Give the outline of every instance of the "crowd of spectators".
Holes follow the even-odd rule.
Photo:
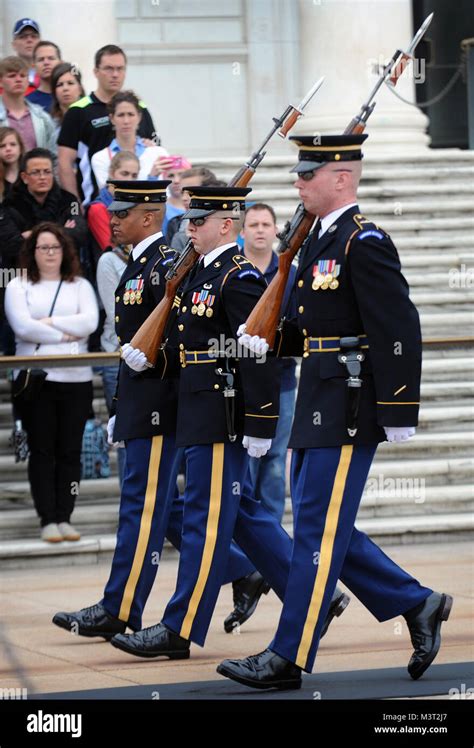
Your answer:
[[[190,198],[183,188],[191,185],[224,186],[207,167],[193,168],[186,156],[170,154],[161,143],[151,114],[138,93],[124,88],[127,66],[126,52],[112,43],[95,52],[93,72],[97,81],[94,91],[85,93],[80,72],[55,42],[41,39],[39,23],[29,17],[15,22],[12,41],[13,53],[0,60],[0,266],[3,281],[0,285],[0,355],[62,354],[95,351],[116,352],[119,348],[114,322],[114,292],[127,261],[130,247],[114,245],[107,207],[113,199],[108,179],[169,179],[167,209],[162,229],[166,243],[181,252],[187,241],[185,213]],[[27,435],[29,451],[28,473],[34,502],[41,524],[44,541],[76,540],[80,535],[70,523],[75,493],[70,487],[79,482],[81,471],[81,447],[85,421],[92,416],[92,368],[79,366],[67,368],[47,368],[45,382],[34,402],[22,403],[22,397],[14,398],[14,419],[20,419]],[[118,366],[101,368],[106,406],[110,410],[116,386]],[[118,449],[119,478],[124,474],[124,450]],[[18,381],[19,369],[12,372],[13,392]]]

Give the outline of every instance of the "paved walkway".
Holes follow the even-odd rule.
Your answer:
[[[2,572],[0,580],[0,622],[14,653],[27,673],[31,688],[38,693],[47,693],[136,686],[150,686],[149,699],[158,684],[187,683],[205,683],[224,680],[216,673],[216,666],[224,657],[238,657],[259,652],[267,646],[277,625],[281,604],[273,593],[262,599],[255,614],[242,628],[240,634],[226,635],[221,624],[231,608],[232,594],[230,585],[224,587],[220,595],[205,648],[192,647],[190,659],[182,662],[143,660],[122,653],[100,639],[87,639],[71,635],[51,624],[52,615],[59,610],[74,610],[99,601],[110,567],[102,563],[96,566],[88,566]],[[473,660],[473,544],[452,542],[444,544],[392,546],[386,550],[393,558],[427,585],[453,595],[455,600],[450,619],[443,627],[443,644],[435,664],[459,663]],[[315,674],[388,668],[405,668],[411,652],[407,628],[402,618],[380,624],[353,598],[342,617],[335,620],[323,642],[316,663]],[[162,563],[152,595],[145,612],[144,626],[158,622],[175,585],[178,556]],[[24,685],[12,669],[4,646],[0,641],[0,679],[2,688],[20,687]],[[458,688],[462,697],[462,683],[452,682],[447,689]],[[148,698],[143,687],[140,691],[141,698]]]

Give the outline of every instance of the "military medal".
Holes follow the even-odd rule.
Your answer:
[[[319,260],[317,265],[314,265],[313,270],[313,274],[314,278],[312,284],[312,290],[319,290],[317,289],[325,290],[330,289],[334,290],[338,288],[339,282],[337,279],[340,273],[340,265],[336,264],[336,259],[329,259],[327,260]]]
[[[211,285],[207,283],[200,292],[195,292],[192,297],[193,306],[190,313],[200,316],[204,316],[204,313],[209,318],[213,316],[213,309],[211,308],[215,300],[215,295],[209,295],[209,288],[205,287]]]
[[[124,294],[123,299],[123,303],[128,306],[130,298],[130,293],[131,292],[127,291]]]
[[[133,290],[131,290],[130,295],[130,303],[132,306],[135,302],[136,298],[135,291]]]

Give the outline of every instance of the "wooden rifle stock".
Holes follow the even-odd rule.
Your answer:
[[[281,317],[281,306],[293,259],[308,235],[315,220],[315,216],[306,211],[300,203],[294,217],[281,236],[278,270],[271,282],[253,309],[246,322],[246,333],[265,338],[271,350],[274,347],[276,332]],[[285,236],[289,235],[288,241]]]
[[[131,346],[139,349],[145,354],[148,361],[152,366],[156,365],[160,348],[162,344],[168,320],[174,303],[176,292],[185,277],[200,256],[194,248],[191,242],[189,242],[172,273],[172,277],[166,279],[165,294],[157,306],[141,326],[130,342]]]

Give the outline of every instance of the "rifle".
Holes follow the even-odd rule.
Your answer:
[[[277,273],[253,309],[246,322],[246,333],[266,339],[270,349],[273,349],[278,326],[280,322],[281,306],[293,259],[307,238],[317,217],[305,210],[304,205],[300,202],[292,218],[278,235],[279,243],[276,250],[279,255],[279,261]],[[406,52],[397,50],[382,71],[374,88],[356,116],[351,121],[344,131],[344,134],[361,134],[365,129],[367,121],[375,107],[375,95],[385,81],[390,78],[391,85],[395,86],[410,60],[417,45],[425,33],[433,17],[432,12],[425,20],[415,35]]]
[[[145,353],[149,366],[152,367],[156,365],[160,348],[162,344],[172,308],[180,305],[175,296],[184,279],[200,256],[189,239],[184,249],[165,275],[166,285],[164,296],[156,307],[131,340],[131,345]],[[273,117],[274,125],[258,149],[252,153],[248,159],[229,182],[228,187],[245,187],[249,182],[266,154],[265,147],[278,129],[280,136],[284,138],[303,112],[305,108],[322,85],[325,78],[321,77],[314,85],[297,107],[289,105],[280,117]]]

